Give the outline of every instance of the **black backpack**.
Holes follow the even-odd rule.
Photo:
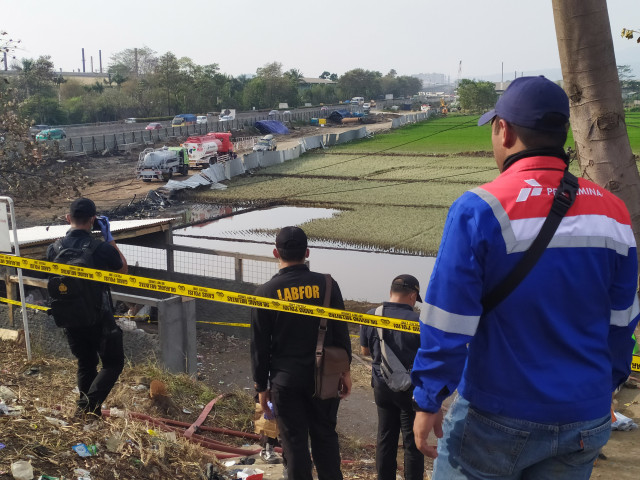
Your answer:
[[[53,317],[57,326],[63,328],[85,328],[93,326],[100,322],[103,312],[104,294],[106,290],[105,285],[94,281],[54,274],[49,277],[47,289],[51,300],[51,307],[49,312]],[[50,261],[81,267],[95,268],[93,254],[102,241],[92,238],[88,238],[78,247],[65,248],[59,238],[53,245],[54,258]]]

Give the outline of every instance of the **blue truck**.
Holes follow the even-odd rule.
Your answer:
[[[194,114],[177,114],[173,119],[171,125],[173,127],[177,127],[189,125],[195,125],[197,121],[197,116]]]

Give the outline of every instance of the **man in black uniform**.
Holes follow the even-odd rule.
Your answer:
[[[339,398],[324,400],[314,398],[314,376],[315,354],[320,318],[262,309],[254,309],[252,313],[251,334],[251,355],[253,376],[261,405],[265,412],[272,412],[267,403],[271,399],[280,432],[280,438],[287,460],[288,478],[295,480],[312,480],[312,464],[309,454],[308,441],[310,436],[313,459],[319,480],[338,480],[343,479],[340,468],[340,454],[336,427]],[[304,261],[309,255],[306,233],[298,227],[284,227],[277,235],[274,256],[279,259],[280,271],[269,281],[257,289],[255,295],[313,305],[323,305],[327,284],[325,275],[310,271]],[[329,320],[324,345],[342,347],[352,356],[347,323]],[[330,308],[345,309],[339,286],[332,280]],[[351,389],[350,371],[343,372],[341,398],[347,397]]]
[[[414,440],[413,427],[415,415],[412,405],[413,386],[409,385],[408,389],[403,391],[393,391],[387,384],[380,370],[382,355],[378,329],[371,326],[360,326],[361,354],[372,356],[372,385],[378,413],[378,427],[376,451],[376,466],[379,480],[395,480],[397,471],[398,434],[402,432],[404,451],[404,480],[422,480],[424,473],[424,456],[417,448]],[[404,274],[396,277],[391,285],[389,302],[383,302],[379,315],[387,317],[419,321],[419,314],[412,309],[417,301],[422,302],[418,280],[410,275]],[[420,345],[420,336],[412,333],[389,330],[383,330],[384,340],[387,352],[390,348],[407,371],[411,370],[415,356]],[[371,309],[368,314],[377,314],[376,309]]]
[[[102,320],[93,326],[84,328],[66,328],[65,333],[72,353],[78,359],[77,382],[80,394],[77,413],[101,415],[101,406],[116,382],[124,366],[124,356],[122,330],[115,324],[108,288],[105,284],[103,296]],[[92,200],[85,198],[78,198],[72,202],[69,213],[65,216],[71,227],[62,241],[62,248],[79,248],[90,237],[96,218],[96,206]],[[99,224],[105,241],[98,245],[93,254],[94,268],[127,274],[127,263],[112,237],[107,218],[101,217]],[[53,261],[57,255],[53,243],[47,249],[47,260]],[[99,359],[102,363],[102,368],[98,373],[97,369]]]

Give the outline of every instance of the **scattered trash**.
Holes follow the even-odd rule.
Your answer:
[[[627,431],[633,430],[638,428],[638,425],[631,419],[616,411],[615,410],[614,414],[617,420],[611,424],[612,430]]]
[[[139,385],[131,386],[130,388],[135,391],[144,391],[148,389],[148,387],[144,385],[140,384]]]
[[[41,444],[36,444],[30,449],[38,456],[42,458],[48,458],[54,455],[52,451],[47,447]]]
[[[33,375],[38,374],[40,371],[38,367],[32,366],[34,367],[30,367],[30,369],[23,374],[30,376],[31,375]]]
[[[44,418],[51,424],[58,427],[65,427],[69,425],[68,423],[60,419],[52,417],[45,416]]]
[[[80,457],[88,457],[92,456],[97,455],[97,447],[94,445],[90,445],[88,446],[83,443],[79,443],[71,447]]]
[[[5,386],[0,386],[0,398],[7,402],[17,399],[17,395],[9,388]]]
[[[158,433],[156,432],[152,429],[148,429],[147,431],[149,435],[154,436],[158,436]]]
[[[0,443],[0,450],[6,447],[6,445],[2,443]]]
[[[38,478],[38,480],[60,480],[60,477],[55,477],[47,475],[40,475]]]
[[[110,416],[113,417],[124,418],[126,415],[125,411],[117,408],[116,407],[112,407],[109,411],[110,411]]]
[[[183,413],[187,414],[191,414],[193,412],[185,408],[182,409]]]
[[[15,480],[32,480],[34,477],[33,468],[30,462],[22,460],[11,463],[11,472]]]
[[[7,406],[4,401],[0,401],[0,415],[7,415],[9,414],[9,410]]]
[[[206,480],[226,480],[226,478],[220,474],[217,468],[214,464],[208,463],[205,467]]]
[[[123,443],[119,438],[115,437],[108,437],[106,440],[106,447],[109,452],[116,453],[118,452],[120,446]]]
[[[77,477],[77,480],[91,480],[90,471],[80,468],[75,468],[74,471],[74,475],[78,476]]]
[[[238,465],[251,465],[255,463],[255,459],[250,457],[244,457],[238,461],[237,462]]]
[[[256,480],[262,480],[263,478],[264,471],[259,469],[249,468],[245,468],[237,473],[237,479]]]

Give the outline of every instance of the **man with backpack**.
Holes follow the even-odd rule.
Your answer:
[[[402,431],[404,451],[404,480],[422,480],[424,473],[424,456],[417,448],[414,438],[413,427],[415,415],[412,405],[413,388],[409,374],[417,351],[420,345],[420,338],[416,334],[365,326],[360,326],[361,354],[372,356],[372,385],[378,413],[378,430],[376,446],[376,466],[379,480],[396,480],[398,437]],[[389,301],[367,313],[393,318],[419,321],[419,315],[413,309],[416,301],[421,302],[419,282],[415,277],[407,274],[397,276],[392,282]]]
[[[48,290],[52,300],[51,311],[57,326],[64,328],[71,351],[78,360],[77,382],[80,396],[77,402],[77,414],[101,415],[101,406],[116,382],[124,366],[124,356],[122,331],[116,324],[113,314],[109,286],[97,282],[70,277],[52,275],[49,280]],[[127,274],[127,263],[111,235],[109,222],[106,217],[97,217],[95,203],[86,197],[73,200],[66,218],[71,227],[64,238],[59,239],[47,248],[47,261]],[[94,225],[101,230],[104,241],[91,236]],[[101,371],[97,370],[99,359],[102,363]]]

